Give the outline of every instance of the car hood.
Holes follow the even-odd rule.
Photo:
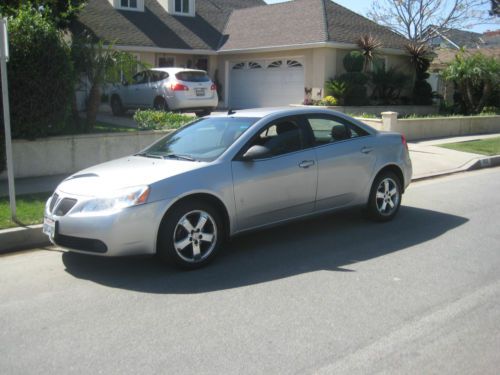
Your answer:
[[[57,190],[64,193],[80,196],[100,196],[112,191],[134,186],[149,185],[155,182],[200,168],[207,163],[192,161],[155,159],[137,156],[130,156],[101,164],[85,169],[74,174],[67,178],[58,186]]]

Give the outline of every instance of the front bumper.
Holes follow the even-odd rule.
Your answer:
[[[64,249],[75,252],[105,256],[115,256],[149,254],[156,254],[156,245],[159,226],[168,203],[167,201],[159,201],[130,207],[120,210],[102,213],[82,214],[72,209],[66,215],[54,215],[55,207],[50,211],[52,197],[48,200],[45,210],[45,216],[48,221],[53,221],[54,225],[53,235],[49,235],[51,242]]]

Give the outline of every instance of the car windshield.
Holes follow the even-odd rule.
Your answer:
[[[163,138],[138,155],[146,157],[157,158],[172,158],[181,160],[198,161],[212,161],[219,157],[226,150],[254,123],[259,119],[256,118],[207,117],[196,121]]]
[[[209,82],[210,80],[209,76],[204,72],[190,71],[183,71],[185,72],[180,72],[175,75],[177,79],[182,81],[189,82]]]

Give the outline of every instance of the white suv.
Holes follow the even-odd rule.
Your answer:
[[[218,103],[218,98],[215,84],[211,80],[206,71],[181,68],[155,68],[142,71],[134,75],[130,83],[125,82],[111,91],[111,105],[112,111],[115,116],[123,114],[127,109],[146,108],[154,108],[159,110],[186,111],[194,112],[199,116],[209,115],[215,109]]]

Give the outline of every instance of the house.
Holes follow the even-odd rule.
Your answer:
[[[451,28],[441,28],[430,26],[427,32],[429,35],[428,43],[434,48],[450,48],[454,49],[467,48],[481,48],[485,43],[483,39],[483,34],[459,29]]]
[[[234,108],[284,105],[303,102],[305,88],[311,89],[314,97],[322,97],[324,84],[327,79],[343,72],[342,58],[350,51],[357,48],[356,39],[365,34],[375,35],[383,44],[382,55],[386,67],[408,65],[404,47],[408,41],[403,37],[329,0],[297,0],[269,5],[261,0],[90,0],[79,16],[79,24],[89,30],[97,37],[115,44],[116,48],[131,52],[139,59],[154,66],[179,66],[206,69],[222,88],[221,106]]]

